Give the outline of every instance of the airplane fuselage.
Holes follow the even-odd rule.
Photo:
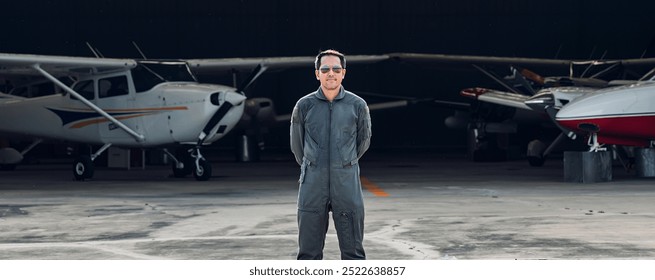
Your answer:
[[[111,143],[118,146],[133,147],[148,147],[181,143],[195,143],[207,120],[213,116],[226,99],[236,100],[235,104],[214,128],[204,143],[210,143],[220,138],[234,127],[243,114],[243,96],[234,92],[234,88],[218,85],[200,84],[192,82],[168,82],[159,84],[147,91],[136,93],[132,91],[125,95],[100,98],[96,96],[89,100],[94,104],[136,132],[145,136],[144,141],[138,141],[115,124],[68,94],[56,94],[33,98],[28,98],[5,96],[8,101],[0,102],[0,130],[4,132],[96,144]]]
[[[655,82],[644,82],[636,84],[606,89],[579,97],[561,109],[556,115],[556,119],[559,124],[574,131],[586,133],[597,133],[598,143],[634,146],[648,146],[651,140],[655,140],[655,92]]]

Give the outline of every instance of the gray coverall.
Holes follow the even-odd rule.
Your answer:
[[[296,103],[292,115],[290,134],[291,149],[297,162],[301,167],[300,184],[297,204],[298,208],[299,246],[298,259],[322,259],[326,233],[328,228],[328,212],[332,211],[342,259],[366,259],[363,247],[364,209],[358,160],[369,147],[371,134],[371,124],[369,110],[365,101],[342,87],[339,93],[332,102],[327,100],[320,88],[316,91],[305,96]]]

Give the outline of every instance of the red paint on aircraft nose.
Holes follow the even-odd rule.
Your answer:
[[[597,118],[582,118],[562,120],[558,119],[558,123],[564,127],[573,131],[585,133],[594,132],[589,130],[589,128],[595,127],[599,142],[606,144],[637,146],[647,146],[651,140],[655,139],[655,129],[651,129],[655,126],[655,115],[640,115],[634,116],[616,115]]]

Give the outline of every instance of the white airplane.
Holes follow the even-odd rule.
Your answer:
[[[12,136],[28,136],[38,138],[31,146],[20,152],[10,147],[0,148],[0,166],[4,169],[11,169],[22,160],[24,154],[44,139],[56,139],[103,146],[90,155],[81,155],[74,161],[73,174],[78,181],[93,177],[94,170],[93,160],[111,146],[145,148],[177,146],[183,145],[189,147],[174,155],[163,149],[173,160],[173,173],[177,178],[193,173],[197,180],[208,180],[211,176],[211,164],[201,155],[200,148],[221,138],[239,123],[244,116],[244,111],[259,106],[267,100],[258,99],[253,102],[247,102],[244,92],[258,76],[268,69],[281,69],[291,67],[313,67],[314,57],[241,58],[174,60],[121,59],[10,54],[0,53],[0,79],[11,82],[13,89],[9,92],[0,94],[0,133]],[[252,74],[237,87],[199,83],[193,73],[230,73],[240,70],[253,70]],[[369,63],[385,60],[388,56],[348,56],[348,63]],[[60,80],[73,79],[72,85]]]

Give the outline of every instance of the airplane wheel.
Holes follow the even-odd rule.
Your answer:
[[[211,163],[203,159],[202,158],[199,162],[199,168],[194,168],[194,177],[199,181],[208,181],[212,174],[212,170]]]
[[[90,157],[85,155],[86,156],[81,156],[77,158],[74,162],[73,169],[74,176],[76,180],[80,181],[93,177],[94,171],[94,166],[92,161]]]

